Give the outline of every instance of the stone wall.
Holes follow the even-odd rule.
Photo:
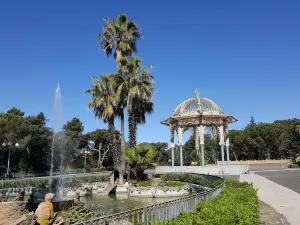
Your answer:
[[[230,164],[233,165],[242,165],[259,164],[286,164],[290,163],[290,160],[286,159],[282,160],[254,160],[238,161],[230,161]],[[217,163],[220,165],[223,163],[220,161]],[[225,165],[227,165],[227,161],[225,161]]]

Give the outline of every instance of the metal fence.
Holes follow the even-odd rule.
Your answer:
[[[117,225],[115,224],[122,225],[147,225],[154,221],[159,220],[169,220],[175,218],[179,215],[181,211],[190,212],[197,208],[197,204],[201,201],[206,201],[211,199],[217,196],[221,191],[224,185],[224,181],[222,184],[215,188],[210,190],[180,198],[172,200],[135,209],[118,213],[105,216],[94,219],[87,221],[75,223],[74,225]]]

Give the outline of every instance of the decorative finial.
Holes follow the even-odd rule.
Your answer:
[[[196,87],[196,90],[194,92],[195,96],[197,99],[197,106],[200,111],[201,109],[201,103],[200,92]]]
[[[200,96],[200,92],[196,87],[196,90],[194,92],[196,98],[199,98]]]

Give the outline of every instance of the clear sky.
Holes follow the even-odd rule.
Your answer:
[[[85,132],[106,127],[104,123],[95,120],[92,112],[87,110],[87,104],[90,98],[82,93],[91,86],[91,76],[97,76],[104,72],[111,73],[116,69],[112,58],[107,58],[98,47],[97,33],[101,32],[104,17],[113,18],[119,14],[124,13],[141,26],[144,39],[138,42],[138,55],[142,56],[145,65],[152,64],[156,67],[151,71],[156,78],[155,113],[147,117],[147,124],[139,126],[138,141],[169,141],[169,128],[160,124],[161,120],[167,118],[181,101],[193,96],[193,91],[198,88],[202,96],[210,98],[222,107],[225,112],[231,113],[240,120],[230,128],[243,128],[253,115],[257,121],[268,122],[278,119],[300,117],[300,75],[300,1],[296,0],[283,1],[279,0],[226,1],[220,0],[210,1],[198,0],[174,1],[150,0],[107,1],[57,0],[46,1],[36,0],[3,0],[0,4],[0,71],[1,83],[0,94],[1,98],[0,111],[5,111],[14,106],[20,108],[28,114],[36,114],[43,111],[50,120],[49,125],[53,116],[53,106],[56,84],[60,82],[62,91],[63,115],[65,121],[78,117],[84,122]],[[115,124],[119,128],[119,120]]]

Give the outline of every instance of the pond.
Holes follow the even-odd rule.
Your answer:
[[[112,214],[120,212],[134,209],[153,204],[160,203],[179,198],[177,197],[153,198],[146,198],[128,197],[126,192],[126,194],[119,194],[107,196],[103,196],[94,194],[94,195],[86,197],[81,197],[80,201],[96,205],[101,209],[109,214]]]

